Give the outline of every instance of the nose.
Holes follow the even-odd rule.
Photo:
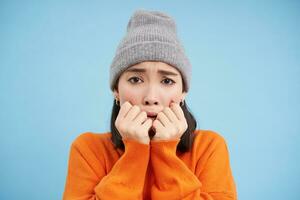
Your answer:
[[[158,91],[156,87],[154,86],[150,86],[146,89],[145,94],[143,101],[143,104],[146,105],[159,105],[158,95]]]

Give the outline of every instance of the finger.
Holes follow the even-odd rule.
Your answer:
[[[134,122],[140,125],[141,124],[147,119],[147,113],[144,111],[143,111],[139,113],[134,120]]]
[[[176,103],[172,103],[170,107],[171,109],[179,120],[181,120],[185,119],[184,113],[182,109],[179,105],[179,104]]]
[[[151,128],[152,124],[152,120],[151,119],[148,119],[142,124],[142,128],[144,128],[148,130]]]
[[[170,121],[164,113],[165,112],[161,112],[159,113],[158,114],[156,120],[158,120],[166,127],[170,122]]]
[[[125,118],[126,115],[132,106],[127,100],[126,102],[122,104],[119,112],[118,117],[122,119]]]
[[[166,116],[167,116],[170,121],[174,123],[179,121],[178,120],[178,119],[176,115],[171,109],[172,108],[166,107],[163,111]]]
[[[127,113],[125,117],[127,120],[132,121],[133,121],[133,119],[140,113],[140,109],[139,106],[135,105],[134,106],[133,105]]]
[[[157,133],[159,130],[163,130],[164,128],[163,124],[160,122],[162,121],[160,121],[156,119],[155,121],[154,119],[153,126],[155,129]]]

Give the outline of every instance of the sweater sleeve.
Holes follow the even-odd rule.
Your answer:
[[[205,163],[198,161],[196,168],[196,175],[202,183],[201,191],[204,191],[211,196],[212,199],[217,200],[237,200],[237,196],[236,187],[232,173],[230,164],[230,160],[228,148],[226,142],[223,137],[218,135],[210,144],[209,150],[209,155]]]
[[[226,159],[218,159],[225,155],[224,153],[220,154],[224,149],[214,153],[208,162],[205,173],[205,178],[202,180],[197,170],[195,174],[186,166],[184,162],[177,157],[176,152],[177,145],[179,141],[160,141],[151,143],[151,162],[155,177],[155,183],[151,190],[151,195],[153,200],[164,199],[168,199],[173,200],[177,199],[184,200],[235,200],[235,196],[229,191],[227,191],[228,187],[225,184],[231,184],[232,177],[228,176],[231,172],[228,172],[228,164]],[[210,191],[204,189],[204,185],[211,184]],[[215,188],[214,185],[218,185],[218,188]]]
[[[142,199],[143,188],[149,159],[149,145],[142,144],[132,140],[124,140],[125,152],[121,157],[114,165],[110,172],[106,174],[105,162],[102,160],[93,159],[92,152],[82,148],[77,143],[73,143],[71,147],[68,171],[63,200],[100,200],[123,199],[125,200]],[[98,166],[94,166],[96,162]]]

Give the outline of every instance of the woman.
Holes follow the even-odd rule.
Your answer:
[[[175,23],[173,19],[164,13],[155,11],[138,10],[132,16],[127,27],[127,32],[117,49],[110,71],[110,83],[115,99],[111,119],[111,132],[103,134],[85,133],[79,136],[73,143],[71,147],[68,172],[63,200],[107,200],[165,199],[204,200],[233,200],[237,198],[234,180],[231,172],[228,152],[226,143],[220,135],[212,131],[204,130],[196,130],[196,121],[188,109],[184,100],[189,89],[191,73],[191,67],[177,36]]]

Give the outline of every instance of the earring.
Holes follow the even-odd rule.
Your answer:
[[[115,102],[118,107],[120,105],[120,101],[117,99],[115,99]]]
[[[184,107],[184,101],[183,99],[180,103],[181,108],[183,105]]]

